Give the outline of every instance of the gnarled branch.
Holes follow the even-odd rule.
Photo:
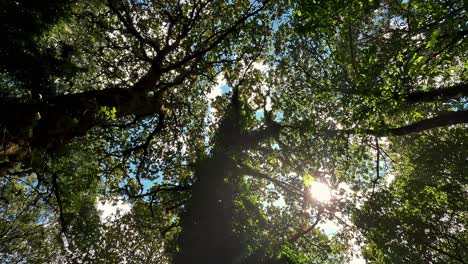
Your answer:
[[[419,91],[411,93],[404,95],[405,99],[409,102],[415,103],[418,102],[432,102],[438,100],[445,100],[454,99],[462,97],[468,97],[468,83],[459,83],[454,85],[438,89],[434,89],[427,91]]]
[[[421,132],[435,128],[440,127],[450,126],[458,124],[468,123],[468,109],[463,111],[449,112],[445,112],[438,115],[434,117],[422,120],[409,125],[396,128],[392,128],[383,130],[366,130],[365,132],[368,134],[374,135],[378,137],[393,136],[401,136]]]

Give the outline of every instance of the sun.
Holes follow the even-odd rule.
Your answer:
[[[324,183],[315,181],[311,183],[310,184],[310,194],[313,199],[319,202],[326,202],[330,201],[331,197],[331,192],[329,186]]]

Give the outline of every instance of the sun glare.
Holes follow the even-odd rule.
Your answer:
[[[312,197],[314,199],[319,202],[328,202],[331,198],[331,193],[329,188],[325,183],[315,181],[310,184],[310,194]]]

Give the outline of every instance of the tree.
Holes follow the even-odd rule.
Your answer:
[[[402,154],[398,159],[403,169],[396,171],[396,179],[390,186],[375,193],[375,199],[368,201],[356,214],[356,224],[366,226],[362,229],[372,242],[369,252],[369,257],[379,263],[394,263],[403,262],[426,263],[464,263],[467,258],[466,253],[466,233],[463,229],[466,224],[466,217],[462,216],[467,209],[464,200],[464,192],[463,188],[466,184],[466,178],[463,172],[467,169],[465,159],[467,155],[466,150],[463,146],[466,141],[466,132],[461,129],[452,129],[445,131],[432,131],[424,135],[415,135],[401,140],[397,147],[403,149],[398,152]],[[415,147],[407,149],[408,141],[414,142]]]
[[[466,153],[456,150],[455,145],[463,146],[467,140],[463,136],[467,128],[443,130],[433,128],[466,122],[466,67],[461,62],[466,60],[466,25],[460,24],[460,18],[464,16],[463,6],[459,2],[429,3],[418,1],[370,1],[366,3],[355,1],[344,7],[332,1],[303,2],[297,14],[301,33],[323,41],[326,45],[305,41],[293,44],[295,49],[302,44],[317,62],[293,60],[291,64],[303,78],[301,84],[327,91],[329,97],[341,100],[332,109],[343,110],[339,123],[341,127],[332,129],[340,133],[363,134],[374,153],[370,153],[374,162],[366,169],[375,172],[363,182],[368,189],[363,208],[354,209],[354,222],[367,240],[368,250],[364,252],[371,263],[465,263],[467,258],[461,253],[466,243],[466,232],[455,226],[465,226],[464,220],[444,216],[462,214],[466,209],[456,203],[463,191],[458,192],[467,182],[460,173],[464,168],[458,159],[466,157]],[[388,187],[382,185],[386,174],[395,176],[396,180]],[[371,137],[394,136],[384,140],[375,139]],[[337,20],[323,20],[323,16],[332,16]],[[453,179],[449,185],[443,181]],[[364,169],[363,176],[369,172]]]
[[[466,142],[466,43],[463,5],[457,1],[426,3],[422,1],[352,1],[344,5],[339,1],[291,1],[286,4],[264,1],[111,1],[44,2],[31,6],[22,2],[5,3],[5,33],[11,40],[2,45],[2,90],[0,116],[2,132],[2,200],[0,257],[7,261],[42,263],[46,262],[95,263],[344,263],[350,259],[353,236],[362,242],[363,253],[369,261],[466,262],[466,234],[462,198],[466,196],[463,146]],[[101,222],[95,202],[100,199],[129,201],[131,212],[113,221]],[[327,203],[309,198],[312,182],[321,182],[331,187],[335,195]],[[344,228],[333,237],[325,235],[318,226],[328,221],[339,221]],[[24,241],[46,241],[50,250],[24,245]],[[440,153],[450,171],[430,163]],[[383,182],[385,173],[398,176],[388,187]],[[24,24],[9,14],[26,14]],[[426,243],[422,234],[434,236],[434,243]],[[432,174],[423,186],[424,172]],[[454,180],[440,182],[440,174]],[[384,226],[377,219],[397,224]]]

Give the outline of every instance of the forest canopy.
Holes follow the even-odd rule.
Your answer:
[[[468,92],[467,7],[465,1],[387,0],[293,0],[283,1],[261,0],[47,0],[25,1],[0,1],[1,36],[0,53],[0,263],[231,263],[235,264],[326,263],[468,263]]]

